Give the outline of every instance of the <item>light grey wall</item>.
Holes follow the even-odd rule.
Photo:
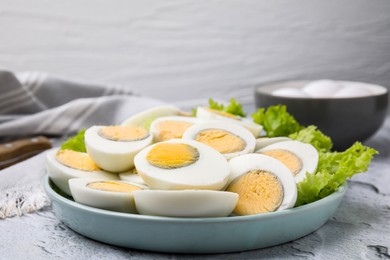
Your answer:
[[[125,0],[113,1],[109,0],[63,1],[44,0],[28,1],[16,0],[10,1],[0,0],[0,68],[16,71],[37,70],[72,79],[85,80],[124,85],[146,95],[170,101],[209,97],[226,98],[233,96],[244,102],[251,102],[253,95],[253,89],[256,84],[289,79],[310,79],[327,78],[363,81],[390,86],[390,0],[292,0],[278,1],[244,0],[193,0],[189,1],[175,0]]]

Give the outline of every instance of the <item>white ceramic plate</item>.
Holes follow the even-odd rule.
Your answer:
[[[62,194],[47,175],[44,180],[44,188],[52,202],[52,207],[57,217],[73,230],[82,235],[104,243],[129,248],[153,251],[179,253],[225,253],[257,249],[280,244],[296,239],[311,233],[322,226],[336,210],[342,200],[346,190],[345,186],[329,196],[313,203],[296,208],[259,215],[212,218],[179,218],[147,216],[109,211],[86,206],[74,202],[71,197]]]

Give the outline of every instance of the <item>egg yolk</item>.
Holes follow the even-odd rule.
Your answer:
[[[289,151],[281,149],[274,149],[276,150],[272,150],[261,152],[262,154],[270,156],[280,161],[289,169],[291,173],[295,176],[299,173],[302,168],[302,162],[300,158],[293,153]]]
[[[107,126],[99,129],[98,134],[103,138],[115,141],[136,141],[144,139],[149,136],[149,134],[147,130],[141,127],[129,126]]]
[[[175,138],[182,138],[182,136],[186,129],[193,125],[192,123],[180,121],[166,120],[167,121],[160,122],[156,127],[159,133],[158,136],[159,141],[164,141],[169,140]]]
[[[134,185],[119,182],[109,181],[102,181],[100,182],[96,182],[88,183],[87,186],[88,187],[92,189],[104,191],[117,192],[130,193],[136,190],[142,190],[141,188]]]
[[[251,170],[231,183],[227,189],[227,191],[234,192],[239,194],[239,199],[234,211],[235,214],[240,215],[250,215],[275,211],[281,204],[284,196],[283,187],[279,179],[273,174],[269,172],[260,170]]]
[[[60,162],[62,164],[68,167],[80,170],[87,171],[95,171],[100,169],[98,167],[95,163],[87,153],[85,153],[69,150],[61,150],[57,152],[56,156],[56,160]]]
[[[195,138],[196,141],[203,143],[215,149],[221,153],[224,154],[232,153],[236,152],[241,151],[245,148],[246,144],[244,140],[237,136],[227,131],[218,129],[207,129],[198,133]]]
[[[197,149],[187,144],[177,143],[159,143],[154,146],[149,152],[146,159],[149,163],[157,167],[167,169],[172,169],[184,167],[194,163],[199,159],[199,153]]]
[[[234,119],[238,120],[242,119],[240,117],[226,112],[217,110],[215,109],[207,108],[208,111],[218,115]]]

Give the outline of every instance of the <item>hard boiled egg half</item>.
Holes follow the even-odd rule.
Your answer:
[[[151,144],[153,138],[145,128],[134,126],[92,126],[85,131],[85,143],[87,152],[100,168],[112,172],[121,172],[126,171],[134,167],[134,156],[141,150]]]
[[[249,154],[232,158],[229,163],[232,173],[232,180],[226,191],[237,193],[239,196],[239,200],[233,212],[238,215],[252,215],[281,210],[294,207],[297,197],[297,191],[296,184],[293,177],[287,167],[279,161],[271,157],[260,154]]]
[[[134,191],[142,190],[147,188],[138,184],[122,181],[114,181],[100,180],[84,178],[78,178],[69,180],[69,185],[72,196],[75,201],[81,204],[97,208],[120,212],[133,213],[137,213],[135,206],[133,194]]]
[[[100,169],[90,157],[87,153],[78,152],[70,150],[52,150],[47,153],[46,158],[46,166],[48,174],[53,182],[64,192],[69,195],[71,195],[70,188],[69,190],[68,180],[74,178],[85,178],[107,180],[114,180],[118,179],[118,175],[116,174],[106,172]]]
[[[144,149],[135,156],[134,162],[139,175],[151,189],[171,190],[188,189],[198,189],[219,190],[223,188],[229,179],[230,171],[227,161],[224,156],[214,149],[204,144],[193,140],[175,139],[154,144]]]
[[[225,112],[205,107],[198,107],[196,117],[200,119],[207,120],[219,120],[228,121],[239,124],[246,128],[252,133],[254,137],[259,137],[263,129],[262,125],[257,124],[250,120],[242,117]]]
[[[160,106],[154,107],[134,115],[123,121],[121,125],[127,126],[131,125],[132,126],[137,126],[149,129],[152,122],[156,119],[160,117],[169,116],[179,115],[183,112],[177,107],[172,105],[162,105],[164,106]]]
[[[207,145],[213,148],[222,154],[228,159],[230,159],[236,156],[253,152],[256,144],[256,140],[252,134],[245,128],[238,124],[230,122],[218,120],[211,120],[196,124],[188,128],[183,135],[183,139],[192,139]]]
[[[154,120],[150,126],[150,130],[154,138],[154,142],[158,142],[165,141],[176,138],[182,138],[184,132],[190,127],[199,121],[199,119],[193,117],[177,116],[168,116],[166,117],[160,117]]]
[[[138,191],[134,191],[133,193],[137,210],[141,214],[174,217],[225,217],[231,214],[237,203],[239,195],[236,193],[223,191],[205,190],[176,190],[172,191],[164,190],[142,190]]]
[[[317,168],[319,157],[318,151],[310,144],[303,143],[298,141],[285,141],[279,142],[264,147],[256,152],[267,155],[279,160],[288,168],[294,177],[297,183],[301,181],[306,178],[306,173],[314,173]]]

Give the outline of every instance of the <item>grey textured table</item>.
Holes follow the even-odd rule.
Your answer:
[[[84,237],[74,232],[57,219],[50,207],[36,213],[4,220],[0,220],[0,259],[59,259],[164,259],[196,259],[200,258],[211,259],[247,259],[270,258],[276,259],[285,258],[330,259],[390,259],[390,235],[390,170],[390,115],[383,127],[376,135],[366,142],[366,144],[379,150],[381,154],[376,157],[367,173],[355,176],[349,183],[347,193],[337,211],[323,227],[311,234],[295,241],[268,248],[244,252],[228,254],[200,255],[187,255],[165,254],[127,249],[103,244]]]

